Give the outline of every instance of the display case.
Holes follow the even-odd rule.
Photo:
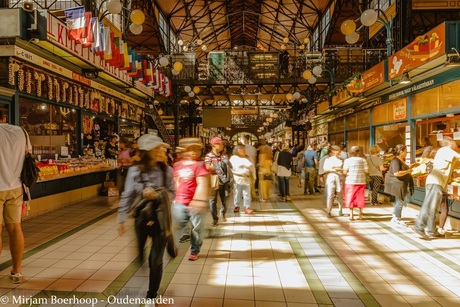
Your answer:
[[[77,132],[77,112],[75,108],[64,107],[43,102],[36,101],[26,98],[20,98],[19,102],[20,114],[20,118],[19,125],[28,132],[32,146],[32,155],[44,158],[55,158],[56,155],[69,156],[76,156],[78,147]]]
[[[249,70],[251,78],[260,79],[267,79],[276,78],[279,71],[279,52],[249,52]]]

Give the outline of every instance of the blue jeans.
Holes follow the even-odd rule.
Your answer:
[[[436,213],[442,201],[443,191],[442,186],[435,184],[427,184],[425,187],[425,197],[423,202],[421,208],[419,215],[415,222],[415,229],[423,230],[427,228],[426,232],[429,236],[436,232],[435,221]]]
[[[289,185],[289,177],[282,176],[278,176],[278,180],[279,190],[281,197],[283,197],[290,196]]]
[[[217,208],[217,200],[218,196],[220,197],[222,205],[220,211],[224,216],[227,210],[227,202],[229,194],[229,187],[228,183],[224,183],[226,184],[221,185],[220,184],[218,189],[213,191],[212,192],[211,198],[209,203],[210,205],[210,209],[212,217],[214,221],[218,221]]]
[[[241,198],[243,198],[243,204],[246,209],[250,209],[251,199],[251,187],[246,185],[242,185],[235,183],[234,184],[234,203],[235,207],[240,207]]]
[[[405,204],[405,200],[398,198],[400,197],[395,197],[395,202],[393,215],[397,218],[401,218],[402,213],[402,209]]]
[[[172,210],[174,221],[177,226],[180,230],[182,232],[184,228],[188,223],[190,221],[192,225],[190,243],[191,241],[191,254],[199,254],[203,242],[204,236],[203,213],[193,211],[183,204],[175,202],[173,204]],[[178,234],[175,238],[181,238]]]

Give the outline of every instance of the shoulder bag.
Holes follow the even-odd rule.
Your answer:
[[[35,160],[31,155],[29,151],[26,153],[24,161],[23,166],[20,177],[22,182],[25,186],[30,187],[38,180],[39,176],[40,170],[37,166]],[[26,149],[30,148],[29,147],[29,139],[24,129],[22,128],[23,131],[26,139]]]

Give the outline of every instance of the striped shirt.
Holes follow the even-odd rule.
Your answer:
[[[350,157],[344,161],[343,169],[348,172],[345,181],[346,184],[366,184],[366,174],[368,171],[368,166],[367,162],[364,158],[360,157]]]
[[[214,163],[218,163],[219,162],[224,161],[228,162],[229,159],[227,154],[223,152],[220,154],[216,154],[212,151],[205,155],[204,163],[207,165],[210,165]],[[215,171],[211,172],[215,174]]]

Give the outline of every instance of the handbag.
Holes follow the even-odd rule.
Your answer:
[[[273,173],[277,173],[278,171],[278,164],[277,160],[278,158],[279,152],[278,150],[275,154],[275,156],[271,166],[271,170]]]
[[[217,174],[211,174],[210,179],[210,184],[211,190],[215,190],[219,189],[219,178]]]
[[[272,174],[263,174],[263,180],[272,180],[273,179]]]
[[[40,170],[37,166],[35,160],[29,152],[25,155],[25,157],[20,177],[22,182],[25,186],[30,187],[38,180],[39,176]],[[26,140],[26,149],[29,148],[29,140],[27,135],[23,128],[22,129],[24,133]]]

